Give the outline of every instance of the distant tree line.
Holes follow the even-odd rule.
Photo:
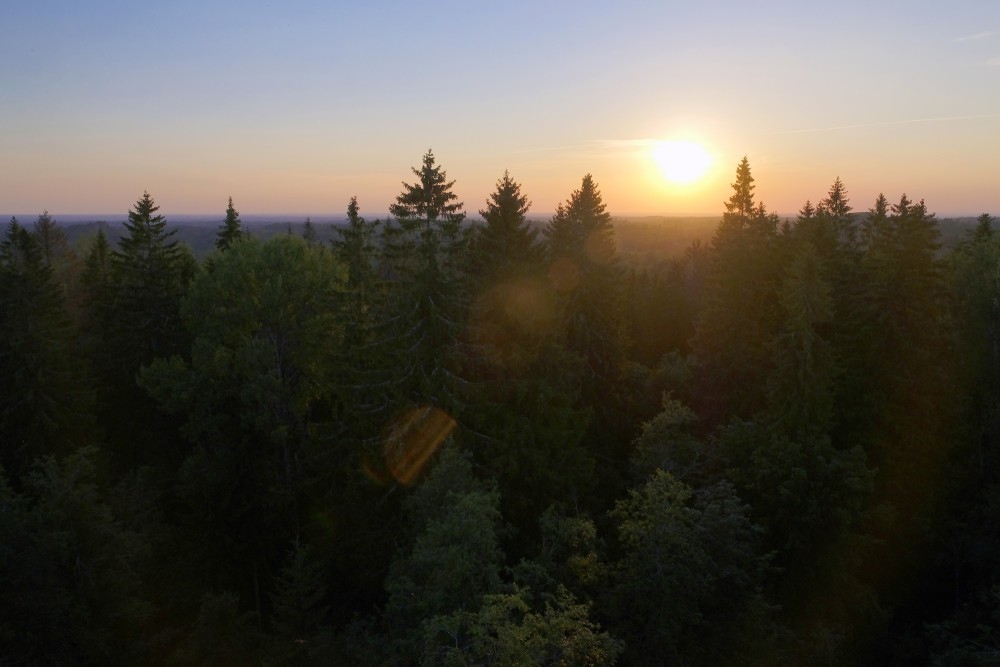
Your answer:
[[[471,224],[446,174],[429,150],[383,220],[366,220],[354,197],[328,245],[312,225],[262,241],[246,233],[231,197],[212,253],[200,262],[177,240],[149,192],[136,201],[115,247],[100,230],[81,255],[47,212],[29,226],[10,220],[0,250],[0,663],[124,665],[580,665],[995,664],[1000,651],[1000,241],[988,213],[949,251],[942,250],[937,221],[921,200],[877,198],[866,211],[855,211],[839,177],[824,196],[784,222],[757,199],[749,162],[742,160],[715,235],[678,256],[630,261],[619,255],[610,214],[593,176],[587,175],[541,230],[529,223],[530,199],[506,171]]]

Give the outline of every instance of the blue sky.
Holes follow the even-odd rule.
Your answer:
[[[866,209],[881,190],[892,200],[904,192],[944,215],[1000,211],[1000,2],[687,3],[653,2],[362,3],[278,2],[56,2],[40,0],[4,8],[5,39],[0,44],[0,212],[119,212],[148,190],[168,213],[221,213],[230,194],[244,213],[339,214],[356,193],[366,214],[383,214],[426,149],[432,147],[470,213],[478,209],[505,168],[520,181],[538,213],[550,212],[578,186],[583,173],[593,173],[613,214],[718,214],[739,158],[748,154],[761,198],[774,210],[793,214],[807,199],[818,200],[837,175],[845,181],[856,209]],[[682,137],[703,143],[715,159],[708,176],[692,186],[664,183],[651,158],[651,141]]]

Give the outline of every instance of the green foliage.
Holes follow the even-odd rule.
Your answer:
[[[359,215],[359,205],[356,197],[352,197],[347,208],[347,226],[335,228],[339,238],[331,241],[339,263],[346,272],[344,283],[343,311],[346,321],[344,325],[344,345],[348,350],[367,351],[373,342],[375,313],[381,305],[382,283],[375,270],[377,251],[374,240],[380,222],[368,222]]]
[[[185,431],[194,441],[208,441],[242,432],[274,445],[279,451],[296,448],[295,439],[303,437],[319,404],[329,400],[331,363],[338,327],[332,306],[337,275],[330,255],[309,248],[300,238],[276,237],[264,245],[251,238],[236,245],[215,261],[213,271],[198,275],[182,305],[183,320],[193,341],[190,363],[177,357],[158,360],[141,374],[142,384],[171,411],[187,414]],[[279,457],[291,465],[291,450]]]
[[[0,245],[0,378],[0,437],[3,441],[0,463],[17,484],[34,458],[46,454],[65,453],[76,447],[92,443],[96,433],[92,416],[92,397],[88,391],[82,370],[73,357],[72,331],[62,291],[35,238],[13,218]]]
[[[447,236],[449,228],[457,230],[457,225],[466,217],[462,211],[463,204],[457,201],[457,196],[451,191],[455,181],[447,181],[446,174],[435,162],[432,151],[428,150],[422,159],[421,169],[412,168],[413,173],[419,178],[419,182],[412,184],[403,183],[405,189],[396,199],[396,203],[390,206],[390,213],[406,228],[425,229],[433,225],[440,225]]]
[[[5,536],[0,547],[0,592],[6,610],[0,623],[0,660],[6,664],[68,664],[83,661],[92,664],[135,664],[144,660],[143,630],[153,608],[139,596],[139,570],[146,548],[137,535],[120,524],[101,497],[96,485],[95,450],[85,448],[62,460],[45,458],[26,479],[24,494],[15,494],[0,475],[0,532]]]
[[[156,360],[140,373],[140,383],[167,412],[178,415],[181,431],[193,446],[180,468],[176,492],[195,551],[200,554],[202,577],[257,603],[299,520],[297,508],[319,452],[313,441],[315,431],[329,416],[329,407],[336,397],[330,374],[334,372],[339,329],[333,302],[338,274],[331,254],[309,246],[300,237],[283,235],[262,244],[254,239],[241,240],[215,259],[212,270],[198,275],[183,303],[182,316],[193,342],[189,362],[178,356]]]
[[[581,360],[559,346],[548,344],[535,347],[512,347],[507,355],[480,356],[475,375],[480,381],[475,389],[476,409],[462,418],[469,431],[469,439],[477,443],[473,451],[477,460],[498,484],[503,500],[504,516],[520,529],[533,530],[539,513],[555,501],[584,497],[594,484],[595,457],[583,440],[593,414],[580,401],[584,370]]]
[[[418,183],[404,184],[404,189],[390,209],[394,222],[383,227],[382,242],[391,281],[389,311],[382,330],[392,331],[395,341],[390,367],[401,405],[430,403],[440,408],[454,412],[459,401],[456,386],[463,381],[454,374],[453,352],[462,328],[462,322],[467,306],[462,292],[467,235],[461,225],[465,216],[445,172],[436,164],[432,151],[424,154],[422,168],[411,170],[420,179]]]
[[[52,269],[54,277],[66,295],[73,310],[77,307],[72,294],[81,266],[77,255],[70,246],[66,233],[57,223],[47,211],[43,211],[36,220],[33,226],[33,236],[37,240],[45,265]]]
[[[542,613],[532,611],[527,590],[516,589],[512,592],[484,596],[482,606],[476,611],[461,612],[433,619],[425,628],[425,648],[421,665],[492,665],[513,667],[519,665],[597,666],[614,665],[621,650],[621,643],[600,630],[600,626],[589,618],[589,605],[579,604],[565,589],[561,589],[553,602],[546,602]]]
[[[265,243],[246,237],[231,198],[223,227],[204,231],[217,250],[200,273],[146,193],[135,205],[115,250],[99,228],[81,270],[54,220],[44,211],[30,233],[13,220],[0,242],[0,550],[0,664],[614,664],[986,664],[996,657],[1000,533],[1000,244],[986,213],[948,255],[924,202],[878,198],[867,215],[854,213],[841,179],[782,225],[756,198],[749,162],[743,159],[711,245],[695,243],[672,261],[634,243],[625,257],[597,185],[588,174],[537,238],[520,185],[505,172],[480,212],[485,223],[471,230],[447,176],[428,150],[383,223],[364,221],[353,197],[331,251],[315,244],[313,223]],[[653,226],[646,221],[630,226],[635,240]]]
[[[476,278],[481,284],[488,285],[498,283],[517,275],[533,271],[540,264],[542,247],[537,242],[538,232],[527,223],[526,216],[531,204],[521,191],[521,187],[506,171],[496,185],[496,190],[489,195],[485,208],[479,211],[485,223],[474,241],[472,252]]]
[[[397,632],[413,631],[425,620],[440,615],[477,608],[481,595],[497,592],[500,582],[501,553],[497,533],[500,521],[498,493],[487,485],[475,479],[470,461],[453,446],[445,446],[434,468],[407,503],[408,514],[417,531],[414,541],[400,552],[392,566],[385,586],[389,594],[387,613]]]
[[[662,399],[662,410],[651,420],[643,424],[641,433],[636,441],[632,461],[634,478],[642,483],[658,470],[666,471],[682,483],[693,485],[706,480],[708,469],[712,464],[710,451],[690,433],[698,417],[685,405],[665,395]]]
[[[813,245],[807,241],[800,244],[790,265],[779,295],[783,321],[773,343],[774,369],[768,384],[768,397],[773,417],[791,437],[808,437],[829,431],[833,414],[833,384],[837,369],[830,343],[825,339],[823,327],[833,319],[833,302],[829,285],[824,277],[823,264]]]
[[[748,518],[749,508],[743,504],[730,484],[724,482],[696,491],[663,471],[657,471],[641,489],[629,491],[628,499],[618,501],[611,515],[617,522],[623,557],[615,564],[612,595],[615,622],[611,628],[620,632],[626,643],[626,660],[640,664],[648,655],[668,664],[722,664],[740,657],[749,632],[758,630],[764,608],[760,590],[768,561],[758,553],[758,531]]]
[[[539,519],[539,551],[530,561],[522,560],[513,571],[515,582],[533,590],[543,599],[551,599],[562,586],[582,597],[593,596],[607,584],[608,569],[603,557],[604,545],[595,523],[588,515],[568,515],[563,507],[552,505],[544,511]]]
[[[167,231],[165,217],[156,213],[160,209],[148,193],[144,193],[129,213],[125,225],[126,234],[119,239],[119,248],[111,253],[112,302],[110,331],[114,337],[111,341],[114,352],[107,355],[118,372],[119,379],[130,385],[140,367],[159,356],[166,356],[183,351],[185,343],[179,310],[181,298],[195,270],[194,258],[172,239],[174,231]]]
[[[777,292],[780,284],[781,266],[777,252],[777,216],[767,214],[764,204],[755,204],[753,197],[754,186],[748,160],[744,157],[737,169],[737,180],[732,185],[734,191],[726,205],[726,211],[712,241],[706,278],[704,301],[697,321],[693,349],[701,367],[699,376],[700,414],[712,425],[724,422],[731,416],[749,417],[762,407],[764,395],[756,389],[764,385],[771,366],[770,342],[777,328],[778,312]]]
[[[324,604],[327,588],[322,563],[314,555],[314,549],[296,539],[277,578],[276,576],[272,598],[273,613],[271,623],[274,630],[274,638],[270,652],[275,656],[272,663],[294,665],[309,664],[310,659],[323,651],[326,647],[325,626],[328,620],[329,608]]]
[[[622,272],[615,244],[613,226],[600,192],[591,175],[586,174],[579,189],[573,192],[565,205],[560,205],[545,230],[549,258],[551,262],[550,278],[559,294],[560,318],[562,322],[564,346],[584,358],[592,381],[589,386],[613,383],[619,378],[624,347],[621,304]]]
[[[243,237],[243,232],[239,212],[234,209],[232,197],[229,197],[228,204],[226,211],[226,216],[222,225],[217,232],[216,248],[220,251],[226,250]]]

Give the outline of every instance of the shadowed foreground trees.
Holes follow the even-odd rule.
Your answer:
[[[88,243],[81,268],[44,212],[33,232],[12,221],[0,243],[0,594],[0,664],[567,665],[992,664],[999,648],[1000,530],[1000,239],[988,214],[953,248],[941,248],[937,222],[924,203],[880,196],[866,213],[855,213],[842,180],[782,223],[756,199],[749,161],[741,161],[715,237],[677,257],[619,256],[612,221],[594,177],[587,175],[544,227],[529,220],[529,197],[506,172],[472,223],[433,153],[427,152],[384,221],[365,221],[354,198],[331,248],[288,233],[262,243],[242,229],[231,200],[216,252],[201,267],[179,246],[148,192],[136,202],[117,248],[99,231]]]

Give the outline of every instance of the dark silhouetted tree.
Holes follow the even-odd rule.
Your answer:
[[[73,354],[73,333],[67,314],[63,293],[35,238],[13,218],[0,245],[0,377],[4,378],[0,385],[0,463],[14,482],[18,484],[33,459],[46,454],[63,453],[92,442],[95,435],[91,399],[82,371]]]
[[[242,224],[238,211],[234,209],[232,197],[229,197],[225,220],[217,233],[216,248],[220,251],[226,250],[243,236]]]
[[[466,217],[452,189],[454,182],[447,180],[446,173],[437,165],[432,152],[424,154],[421,168],[412,170],[419,180],[412,184],[404,183],[402,192],[390,207],[393,220],[383,228],[383,248],[387,258],[390,281],[390,318],[386,323],[396,334],[394,369],[400,403],[430,403],[452,412],[460,401],[455,385],[459,380],[454,374],[453,353],[462,329],[466,310],[464,262],[467,239],[461,224]]]
[[[779,320],[777,292],[780,284],[782,267],[778,259],[777,216],[768,214],[763,203],[755,204],[753,197],[754,184],[748,160],[744,157],[737,168],[737,177],[725,212],[712,240],[703,305],[698,318],[693,349],[699,363],[700,409],[709,426],[733,416],[749,417],[763,407],[764,392],[758,390],[766,381],[771,364],[770,344]]]

